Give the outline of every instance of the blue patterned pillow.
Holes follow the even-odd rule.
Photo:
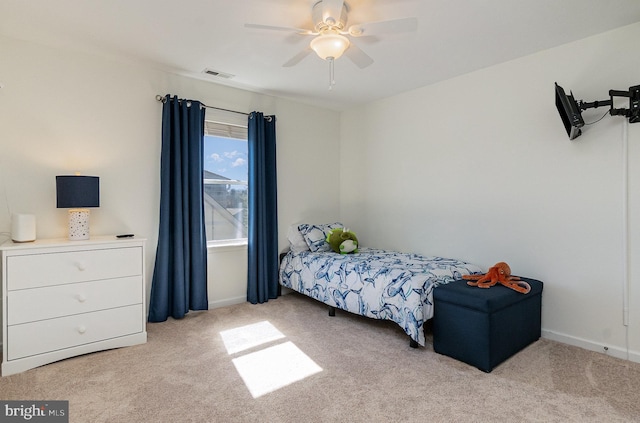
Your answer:
[[[298,229],[302,235],[309,247],[310,251],[315,252],[331,251],[330,245],[325,241],[328,234],[332,229],[343,228],[343,224],[339,222],[329,224],[320,224],[316,225],[312,224],[299,224]]]

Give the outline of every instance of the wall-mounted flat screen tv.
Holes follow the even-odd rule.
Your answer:
[[[567,133],[571,141],[581,135],[581,130],[580,128],[584,126],[584,121],[581,115],[581,112],[578,104],[571,93],[567,95],[562,87],[555,83],[555,99],[556,107],[565,127]]]

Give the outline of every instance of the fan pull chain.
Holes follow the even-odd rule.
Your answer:
[[[335,84],[334,69],[334,58],[332,57],[328,57],[327,59],[329,62],[329,90],[333,90],[332,89]]]

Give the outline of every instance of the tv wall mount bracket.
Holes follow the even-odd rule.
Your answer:
[[[578,101],[578,108],[582,111],[592,108],[596,108],[604,106],[610,106],[609,114],[612,116],[624,116],[628,118],[630,123],[635,123],[640,122],[640,85],[636,86],[630,87],[628,91],[613,90],[609,90],[609,98],[610,99],[590,102]],[[629,98],[629,108],[613,108],[613,97],[625,97]]]

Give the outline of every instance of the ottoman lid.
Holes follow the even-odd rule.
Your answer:
[[[485,312],[494,312],[516,303],[523,301],[535,296],[540,295],[543,289],[543,283],[537,280],[523,277],[520,278],[531,286],[531,290],[528,294],[523,294],[499,284],[497,284],[489,288],[479,288],[475,286],[468,286],[466,280],[457,280],[450,283],[438,286],[433,292],[434,303],[437,308],[437,302],[443,302],[450,303],[474,309]]]

